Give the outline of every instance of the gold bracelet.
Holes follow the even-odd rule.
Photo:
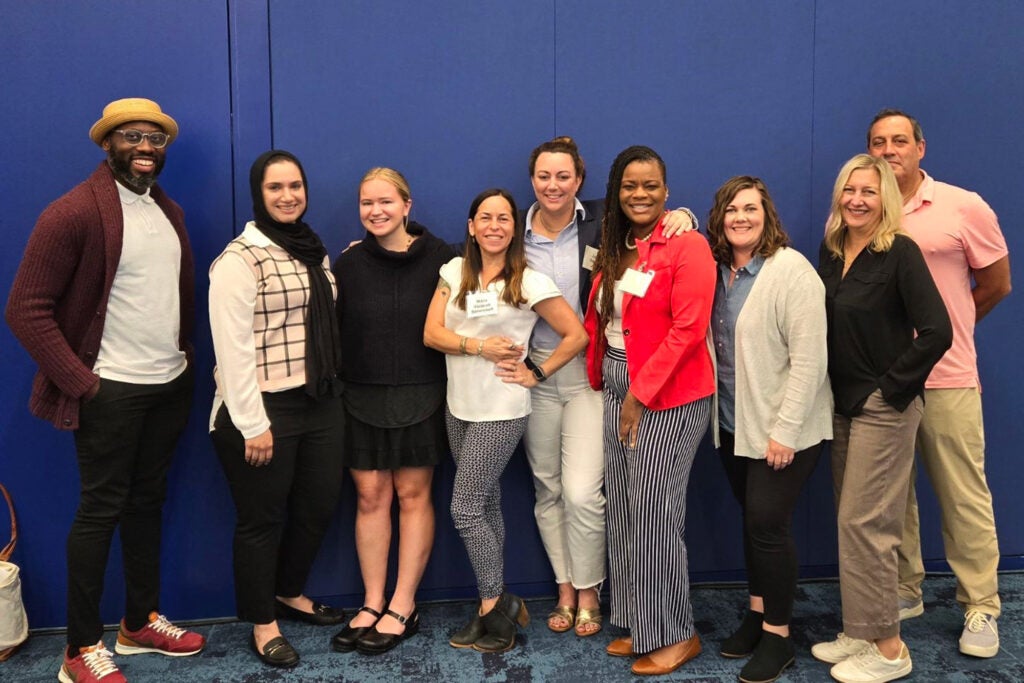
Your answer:
[[[468,338],[464,336],[460,336],[460,343],[459,347],[461,355],[467,355],[466,345],[467,345]]]
[[[481,339],[479,342],[476,354],[478,356],[482,356],[485,340]]]

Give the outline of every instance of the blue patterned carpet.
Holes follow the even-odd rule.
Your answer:
[[[609,627],[597,637],[579,638],[572,633],[554,634],[544,626],[544,616],[553,604],[551,600],[528,601],[534,621],[520,634],[517,648],[501,656],[452,649],[447,643],[449,633],[465,624],[473,608],[470,603],[437,603],[421,605],[421,632],[383,657],[331,653],[328,642],[335,629],[285,623],[285,633],[302,655],[302,663],[292,671],[279,671],[263,666],[248,649],[248,626],[233,622],[197,626],[210,640],[207,649],[196,657],[180,659],[151,655],[114,657],[131,683],[391,682],[402,681],[431,683],[453,682],[580,682],[641,680],[630,674],[628,660],[605,656],[603,647],[617,633]],[[977,659],[961,655],[956,647],[963,619],[955,600],[953,578],[931,576],[925,583],[925,615],[903,623],[903,637],[911,650],[914,671],[909,680],[933,682],[1024,683],[1024,639],[1020,630],[1024,617],[1024,573],[1000,574],[1003,614],[999,621],[1002,651],[992,659]],[[697,586],[693,590],[694,609],[706,651],[672,675],[652,680],[714,682],[735,681],[743,661],[724,659],[717,654],[717,645],[737,624],[746,602],[742,588]],[[830,681],[827,665],[810,658],[809,645],[832,637],[841,628],[837,582],[801,582],[793,625],[798,660],[779,681],[806,682]],[[64,640],[63,633],[35,634],[12,659],[0,664],[0,681],[7,683],[54,682]],[[104,635],[109,648],[113,648],[114,632]]]

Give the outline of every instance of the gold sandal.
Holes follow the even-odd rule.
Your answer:
[[[599,607],[594,608],[578,608],[575,621],[575,632],[578,637],[589,637],[599,633],[602,629],[601,625],[603,618]],[[598,625],[596,629],[581,631],[581,627],[590,625],[592,624]]]
[[[556,633],[563,633],[568,631],[573,628],[577,615],[577,611],[575,607],[560,605],[554,608],[547,616],[546,620],[549,629]],[[551,624],[553,618],[562,618],[567,624],[563,627],[556,627]]]

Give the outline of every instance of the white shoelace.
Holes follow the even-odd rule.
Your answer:
[[[965,621],[965,626],[971,633],[979,633],[983,631],[988,624],[988,619],[986,614],[973,609],[968,611]]]
[[[118,668],[112,658],[112,653],[102,645],[98,645],[95,649],[82,653],[82,658],[84,663],[96,678],[99,679],[109,674],[117,672]]]
[[[175,639],[180,639],[186,633],[185,629],[175,626],[163,615],[158,614],[155,620],[149,623],[149,627],[158,632]]]

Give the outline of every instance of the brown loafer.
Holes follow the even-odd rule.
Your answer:
[[[620,657],[626,657],[633,656],[632,639],[629,635],[612,641],[606,646],[606,653],[611,656]]]
[[[683,642],[684,647],[678,659],[666,665],[659,664],[652,659],[650,655],[646,655],[634,662],[631,669],[634,674],[641,675],[665,675],[673,672],[683,664],[699,655],[701,651],[701,643],[698,635],[694,634],[691,638]]]

